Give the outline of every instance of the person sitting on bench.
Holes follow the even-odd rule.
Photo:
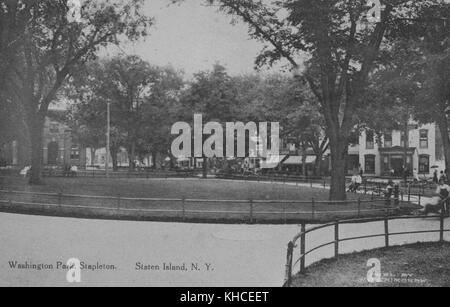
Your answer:
[[[431,202],[424,207],[423,213],[426,215],[433,213],[437,214],[441,213],[445,214],[449,212],[450,196],[450,186],[447,185],[444,180],[440,180],[439,186],[438,187],[436,191],[436,196],[432,198]]]

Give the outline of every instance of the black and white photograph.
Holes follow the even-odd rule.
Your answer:
[[[135,287],[189,289],[172,295],[174,303],[275,303],[275,288],[288,292],[290,288],[431,288],[450,287],[450,0],[0,0],[0,287]]]

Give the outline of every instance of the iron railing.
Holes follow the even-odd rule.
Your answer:
[[[287,250],[287,260],[285,276],[285,287],[291,287],[293,278],[293,268],[299,264],[300,266],[299,276],[306,272],[306,257],[314,252],[329,246],[334,246],[334,257],[331,259],[337,259],[340,255],[340,243],[345,242],[358,240],[369,239],[384,237],[385,241],[385,247],[390,247],[390,237],[395,236],[417,234],[422,234],[439,233],[439,242],[445,242],[444,234],[450,231],[450,229],[445,229],[445,221],[446,215],[442,209],[439,221],[439,230],[417,230],[405,232],[390,232],[390,222],[395,220],[418,219],[434,219],[437,217],[429,216],[399,216],[401,217],[386,216],[383,218],[375,218],[355,219],[343,220],[330,223],[307,229],[305,224],[302,224],[300,233],[295,236],[293,240],[289,242]],[[341,225],[350,224],[364,224],[384,221],[384,232],[380,234],[376,234],[360,236],[341,238],[339,230]],[[323,229],[334,228],[334,240],[315,247],[308,250],[306,245],[307,235]],[[300,256],[294,263],[294,249],[300,245]]]
[[[347,217],[380,216],[397,214],[403,203],[393,200],[388,200],[374,197],[367,200],[361,198],[347,201],[319,201],[314,199],[307,201],[285,200],[256,200],[252,199],[242,200],[171,198],[138,198],[119,196],[78,195],[59,193],[49,193],[7,190],[3,188],[0,192],[0,209],[13,209],[18,206],[29,208],[60,209],[85,209],[115,212],[119,215],[125,213],[130,214],[134,213],[138,219],[142,215],[149,215],[153,214],[164,215],[183,221],[187,221],[201,217],[210,216],[221,219],[237,220],[252,224],[257,222],[274,221],[279,224],[298,223],[304,221],[315,223]]]

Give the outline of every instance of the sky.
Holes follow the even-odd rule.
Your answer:
[[[152,64],[162,66],[171,65],[177,69],[182,69],[188,77],[199,71],[210,70],[215,63],[219,63],[225,66],[231,75],[250,73],[254,71],[254,62],[256,57],[263,48],[263,44],[249,37],[247,26],[241,22],[235,25],[231,25],[231,17],[220,12],[214,7],[205,6],[203,0],[187,0],[181,5],[172,5],[169,0],[147,0],[145,11],[146,15],[155,17],[155,24],[150,32],[150,36],[143,41],[121,47],[122,51],[117,47],[111,47],[106,54],[112,56],[122,52],[139,55]]]

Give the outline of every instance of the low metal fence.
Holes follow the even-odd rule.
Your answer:
[[[313,199],[309,201],[283,200],[231,200],[175,198],[137,198],[118,196],[77,195],[58,193],[44,193],[24,191],[0,190],[0,204],[8,209],[12,209],[16,206],[25,206],[29,208],[89,209],[118,214],[134,214],[138,217],[147,216],[161,217],[162,216],[184,221],[201,218],[230,219],[250,223],[264,222],[268,220],[286,224],[307,221],[312,223],[344,217],[381,216],[387,214],[398,214],[400,208],[407,204],[390,200],[376,198],[365,200],[360,198],[346,201],[321,201]]]
[[[395,236],[417,234],[427,234],[434,233],[439,234],[439,242],[445,242],[444,234],[450,230],[445,228],[445,218],[447,217],[443,210],[439,219],[439,229],[435,230],[418,230],[403,232],[390,232],[390,222],[395,220],[418,219],[436,219],[436,217],[418,216],[401,216],[395,217],[386,215],[384,218],[374,218],[339,220],[335,222],[329,223],[308,229],[306,229],[306,225],[302,224],[301,232],[295,236],[293,240],[289,242],[287,250],[287,260],[285,276],[285,286],[288,287],[292,285],[293,273],[293,268],[298,265],[300,266],[299,274],[305,273],[306,269],[306,257],[314,252],[329,246],[334,246],[334,255],[333,259],[337,259],[340,255],[340,243],[345,242],[358,240],[369,239],[384,237],[385,241],[385,247],[390,247],[390,241],[391,237]],[[340,235],[340,226],[347,224],[365,224],[374,222],[384,222],[384,232],[375,234],[360,236],[342,238]],[[307,249],[307,236],[320,230],[334,227],[334,240],[320,245],[311,249]],[[294,261],[294,251],[296,247],[300,247],[300,257]]]

